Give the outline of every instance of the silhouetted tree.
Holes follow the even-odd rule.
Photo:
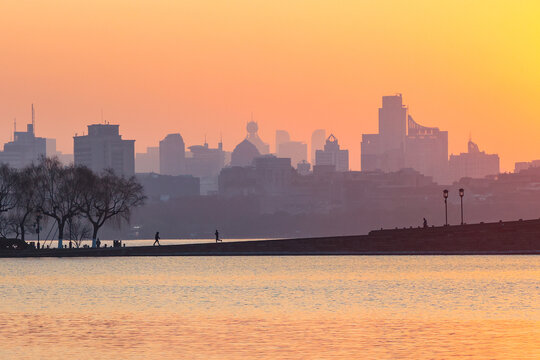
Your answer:
[[[12,224],[18,228],[14,231],[18,239],[19,233],[24,242],[26,230],[31,228],[32,222],[30,221],[35,215],[39,201],[37,188],[35,185],[38,179],[38,173],[37,169],[33,164],[21,170],[13,173],[14,183],[13,190],[14,206],[9,212],[8,216],[11,220]]]
[[[123,221],[129,222],[132,209],[143,204],[146,198],[143,192],[143,188],[134,177],[126,178],[117,176],[113,171],[109,170],[104,172],[101,176],[95,175],[85,177],[84,190],[80,205],[80,211],[88,220],[93,227],[92,236],[92,247],[96,247],[96,241],[99,229],[109,220],[116,220],[119,224]]]
[[[13,196],[15,179],[14,175],[15,171],[8,166],[3,163],[0,167],[0,213],[6,212],[11,209],[15,206],[15,201]]]
[[[37,166],[38,208],[43,214],[55,220],[58,228],[58,247],[61,248],[64,235],[64,229],[67,221],[80,213],[80,204],[83,191],[83,179],[91,171],[85,168],[72,165],[65,167],[61,164],[57,158],[42,158]]]
[[[91,233],[91,229],[89,225],[85,223],[86,219],[81,216],[76,216],[69,219],[67,224],[68,228],[68,233],[70,242],[72,241],[78,249],[81,245],[83,240],[90,238]]]

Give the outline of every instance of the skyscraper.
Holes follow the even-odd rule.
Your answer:
[[[88,135],[74,137],[74,159],[75,165],[83,165],[98,173],[106,169],[112,169],[117,175],[130,176],[134,175],[134,144],[135,140],[123,140],[119,132],[119,125],[103,124],[88,125]]]
[[[136,153],[135,158],[135,169],[136,173],[151,173],[160,174],[160,160],[159,153],[160,155],[159,147],[155,147],[147,147],[147,151],[144,153]]]
[[[329,165],[334,166],[336,171],[344,172],[349,170],[349,155],[348,150],[341,149],[337,139],[332,133],[327,139],[323,150],[316,150],[316,166],[325,165]]]
[[[178,133],[173,134],[168,134],[159,144],[159,157],[160,173],[163,175],[170,175],[177,176],[185,173],[185,145],[182,136]]]
[[[427,176],[431,176],[439,183],[448,182],[448,131],[442,131],[435,127],[428,127],[417,124],[409,114],[407,107],[403,105],[401,94],[391,96],[382,96],[382,106],[379,110],[379,134],[363,134],[361,146],[361,171],[369,171],[380,170],[384,172],[394,172],[406,167],[412,168]]]
[[[290,136],[288,132],[284,130],[276,130],[275,141],[275,151],[276,155],[279,151],[279,148],[280,144],[291,141],[290,140]]]
[[[307,144],[299,141],[288,141],[280,144],[278,149],[277,156],[280,158],[290,158],[293,167],[296,167],[299,163],[303,161],[307,161]]]
[[[322,150],[324,147],[326,139],[326,131],[323,129],[318,129],[314,131],[313,132],[311,138],[311,163],[315,165],[316,157],[316,150]]]
[[[0,154],[0,163],[3,163],[15,168],[22,168],[37,160],[42,156],[46,156],[46,139],[44,138],[36,137],[34,132],[35,122],[35,117],[34,108],[32,104],[32,123],[27,125],[27,131],[23,132],[14,130],[13,141],[4,144],[4,150]]]

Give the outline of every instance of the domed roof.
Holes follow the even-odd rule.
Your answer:
[[[240,143],[236,146],[231,155],[231,166],[248,166],[252,164],[254,158],[260,156],[260,154],[255,145],[250,142],[249,140],[245,139]]]
[[[253,134],[257,133],[258,129],[258,125],[257,122],[253,121],[249,121],[246,128],[248,132],[248,133]]]

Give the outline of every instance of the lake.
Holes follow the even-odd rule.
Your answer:
[[[352,359],[459,359],[532,359],[540,357],[540,256],[310,256],[284,257],[193,257],[0,259],[0,359]]]

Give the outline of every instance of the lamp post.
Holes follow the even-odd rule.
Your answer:
[[[445,226],[448,226],[448,216],[447,205],[447,201],[449,193],[447,189],[445,189],[444,191],[443,189],[443,194],[445,206]]]
[[[464,223],[463,206],[464,189],[462,188],[459,189],[459,194],[461,201],[461,225],[465,224]]]

